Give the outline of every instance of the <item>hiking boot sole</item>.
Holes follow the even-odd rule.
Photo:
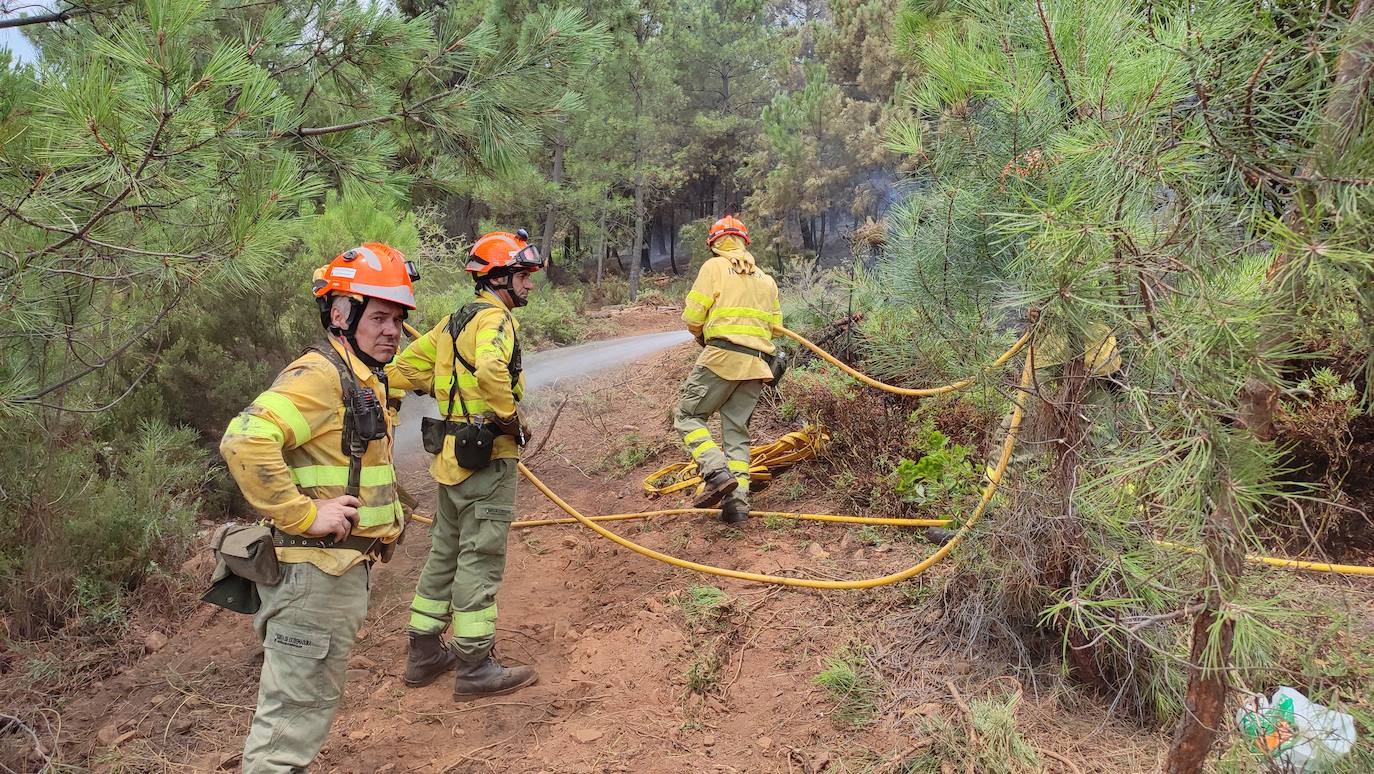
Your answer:
[[[507,695],[534,684],[538,682],[538,674],[536,673],[531,675],[529,679],[520,683],[495,691],[476,693],[460,693],[455,690],[453,694],[453,700],[456,702],[464,702],[476,700],[488,697],[495,697]]]
[[[739,487],[738,481],[731,479],[728,484],[716,490],[707,491],[701,497],[694,501],[694,508],[714,508],[729,494]]]

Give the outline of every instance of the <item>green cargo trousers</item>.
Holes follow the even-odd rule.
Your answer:
[[[676,410],[674,426],[704,477],[719,469],[728,469],[740,484],[726,499],[747,507],[751,445],[748,426],[756,407],[765,382],[759,379],[738,381],[723,379],[705,366],[697,363],[681,386],[681,398]],[[712,438],[707,423],[711,416],[718,412],[721,418],[724,453]]]
[[[263,604],[253,620],[256,631],[263,638],[264,654],[256,709],[242,754],[243,774],[273,774],[305,771],[325,742],[343,692],[349,654],[368,609],[368,565],[364,563],[339,576],[328,575],[309,563],[282,564],[283,578],[277,586],[257,586]]]
[[[432,545],[418,582],[408,629],[423,633],[442,633],[452,621],[454,650],[467,664],[485,661],[495,641],[497,610],[495,599],[505,572],[508,533],[515,514],[517,459],[497,459],[455,486],[439,486],[437,511],[431,533]]]

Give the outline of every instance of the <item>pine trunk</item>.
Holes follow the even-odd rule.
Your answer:
[[[606,249],[606,226],[608,207],[603,201],[600,216],[600,220],[597,239],[597,245],[595,250],[596,256],[596,270],[595,281],[598,286],[602,283],[604,260]]]
[[[1204,535],[1204,545],[1215,582],[1206,595],[1204,608],[1194,621],[1190,654],[1189,679],[1185,695],[1184,714],[1175,735],[1166,768],[1166,774],[1196,774],[1202,771],[1211,749],[1226,722],[1227,674],[1234,643],[1234,621],[1225,618],[1214,635],[1213,631],[1222,610],[1237,588],[1244,569],[1243,520],[1231,491],[1231,481],[1225,480],[1222,485]]]
[[[547,208],[541,240],[540,256],[547,259],[550,255],[556,220],[556,199],[563,175],[564,159],[564,144],[561,130],[556,138],[550,180],[553,184],[555,200],[551,200]]]
[[[668,248],[671,271],[676,276],[679,272],[675,259],[675,245],[676,241],[675,218],[675,212],[674,208],[670,207],[668,216],[669,220],[668,231]]]
[[[641,254],[644,243],[644,222],[645,218],[644,197],[644,173],[640,171],[636,174],[635,189],[635,227],[633,245],[630,256],[629,279],[629,297],[631,301],[637,300],[642,272],[642,263]]]

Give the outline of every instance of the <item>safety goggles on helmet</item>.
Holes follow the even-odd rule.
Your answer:
[[[465,269],[479,277],[496,277],[518,272],[535,272],[546,268],[546,262],[540,255],[536,247],[529,243],[528,233],[522,228],[515,232],[491,232],[480,237],[473,245]]]
[[[528,245],[515,253],[512,257],[509,268],[516,271],[536,271],[543,268],[544,264],[540,256],[537,248],[533,245]]]

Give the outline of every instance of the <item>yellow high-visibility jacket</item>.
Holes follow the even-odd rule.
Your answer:
[[[475,299],[493,307],[480,310],[458,336],[457,351],[477,370],[473,374],[454,359],[454,342],[447,329],[451,315],[446,317],[427,333],[410,344],[386,369],[389,379],[410,389],[430,392],[436,399],[440,416],[444,416],[456,377],[459,393],[454,398],[451,420],[463,421],[461,397],[472,418],[485,414],[507,419],[516,414],[516,404],[524,395],[524,373],[512,384],[508,367],[515,349],[518,323],[496,296],[484,291]],[[457,485],[474,472],[458,465],[453,452],[454,437],[447,436],[441,453],[435,456],[430,468],[431,476],[442,485]],[[493,459],[519,458],[519,449],[515,439],[508,435],[499,435],[493,445]]]
[[[286,367],[271,386],[231,421],[219,446],[230,473],[251,505],[271,519],[280,531],[303,535],[316,518],[315,499],[329,499],[343,495],[348,484],[349,458],[342,450],[344,409],[340,374],[335,365],[318,352],[307,352]],[[388,437],[370,442],[362,460],[359,520],[351,534],[394,542],[401,533],[405,517],[397,496],[393,454],[394,421],[388,411]],[[277,548],[279,561],[292,563],[309,562],[330,575],[341,575],[368,557],[353,549]],[[386,398],[380,379],[355,356],[348,355],[344,362],[350,362],[359,385],[373,390],[384,406]],[[346,354],[339,342],[330,341],[336,352]]]
[[[717,241],[713,249],[717,254],[704,263],[687,297],[682,317],[692,335],[706,340],[721,339],[769,354],[775,351],[772,327],[782,323],[779,293],[775,280],[758,266],[739,238],[727,236]],[[703,349],[697,361],[723,379],[739,381],[755,379],[772,379],[770,366],[760,357],[708,346]]]

